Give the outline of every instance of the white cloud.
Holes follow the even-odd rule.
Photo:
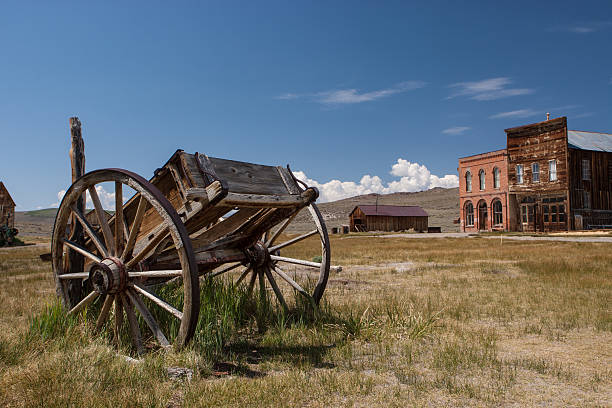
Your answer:
[[[308,178],[304,172],[298,171],[294,173],[297,178],[303,181],[310,186],[315,187],[320,191],[320,202],[334,201],[354,196],[373,193],[384,194],[388,194],[398,192],[412,192],[421,191],[436,187],[452,188],[458,186],[458,177],[455,175],[447,175],[440,177],[431,174],[426,166],[415,163],[399,158],[395,164],[393,164],[390,174],[398,178],[385,185],[379,176],[364,175],[359,182],[334,180],[323,183]]]
[[[115,193],[110,193],[105,190],[102,185],[96,185],[96,191],[97,193],[103,208],[107,210],[115,210]],[[54,203],[50,204],[50,207],[59,207],[60,204],[67,190],[60,190],[57,194],[58,201]],[[90,196],[89,192],[86,192],[86,208],[90,209],[94,207],[93,203]],[[124,203],[126,200],[124,197]]]
[[[531,89],[523,88],[507,88],[507,86],[513,82],[508,77],[498,77],[472,82],[463,82],[450,85],[450,87],[456,89],[456,91],[446,98],[450,99],[461,96],[465,96],[473,100],[484,101],[499,99],[514,96],[529,94],[535,92]]]
[[[585,112],[580,114],[574,115],[570,118],[574,119],[578,119],[581,118],[590,117],[594,115],[596,113],[592,112]]]
[[[472,128],[464,126],[456,126],[458,127],[453,127],[442,130],[443,135],[444,134],[455,135],[459,135]]]
[[[299,95],[292,93],[286,93],[275,97],[275,99],[284,100],[290,100],[299,98]]]
[[[48,206],[54,208],[59,206],[66,192],[66,190],[60,190],[57,194],[57,201],[53,203],[52,203]]]
[[[582,22],[574,24],[563,26],[558,26],[549,30],[552,31],[560,31],[569,32],[577,34],[589,34],[598,31],[602,30],[612,25],[612,21],[591,21],[589,22]]]
[[[498,113],[489,117],[491,119],[514,118],[524,118],[534,116],[542,113],[531,109],[521,109],[512,111]]]
[[[329,105],[353,104],[373,101],[393,95],[425,87],[426,83],[422,81],[406,81],[389,88],[367,92],[361,92],[356,88],[334,90],[318,92],[313,94],[304,94],[286,93],[275,97],[275,99],[286,100],[291,100],[301,98],[306,98],[322,104]]]

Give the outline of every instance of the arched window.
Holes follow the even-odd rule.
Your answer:
[[[465,226],[466,226],[470,227],[474,225],[474,209],[473,205],[469,200],[465,205],[465,217],[464,215],[465,221]]]
[[[470,171],[467,171],[465,174],[466,186],[466,190],[467,192],[471,192],[472,190],[472,176]]]
[[[503,223],[503,215],[502,204],[500,200],[496,200],[492,202],[493,221],[494,225],[502,225]]]
[[[479,178],[480,190],[485,190],[485,171],[481,169],[479,172]]]
[[[494,187],[495,189],[499,189],[500,187],[500,172],[499,168],[495,167],[493,171],[494,179]]]

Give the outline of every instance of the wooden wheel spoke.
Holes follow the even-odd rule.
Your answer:
[[[143,219],[148,204],[144,197],[141,194],[139,201],[135,217],[130,230],[127,242],[121,255],[121,259],[124,260],[130,255],[134,247]]]
[[[115,298],[115,295],[107,294],[104,301],[103,306],[97,320],[96,325],[95,331],[98,332],[101,330],[104,324],[107,320],[110,312],[111,307]]]
[[[243,264],[239,262],[235,264],[224,268],[209,275],[207,276],[210,278],[218,276],[222,274],[230,271],[242,265]]]
[[[253,267],[249,266],[242,273],[236,282],[236,286],[240,284],[248,274],[251,270],[252,268]]]
[[[120,295],[115,295],[114,322],[115,320],[115,340],[120,347],[120,334],[123,323],[123,303]]]
[[[133,267],[148,256],[155,248],[169,233],[169,227],[166,225],[150,240],[140,252],[129,261],[125,265],[128,269]]]
[[[273,266],[273,270],[282,278],[288,283],[295,289],[302,294],[307,297],[310,298],[311,296],[296,282],[283,271],[279,268],[277,266]]]
[[[253,291],[254,285],[258,274],[257,273],[255,270],[252,270],[252,272],[251,277],[249,283],[248,290],[249,296]]]
[[[64,238],[62,241],[63,245],[64,245],[87,257],[97,263],[101,262],[101,259],[76,243]]]
[[[266,276],[277,298],[281,304],[285,312],[288,312],[288,307],[285,300],[283,295],[270,270],[270,268],[266,267],[265,266],[264,271]]]
[[[148,298],[163,309],[170,313],[180,320],[183,318],[183,313],[178,310],[171,305],[166,302],[138,285],[134,285],[134,290],[138,292]]]
[[[68,315],[72,315],[77,313],[84,308],[93,302],[98,296],[98,292],[94,291],[92,291],[67,313]]]
[[[119,181],[115,181],[115,220],[114,224],[115,236],[115,254],[118,255],[120,254],[123,246],[124,232],[123,227],[124,227],[123,223],[124,219],[123,214],[123,184]]]
[[[264,275],[263,268],[258,268],[257,270],[256,268],[257,275],[259,279],[259,291],[260,301],[263,305],[266,301],[266,287]]]
[[[98,235],[82,213],[82,212],[78,210],[76,206],[72,206],[72,211],[76,218],[83,227],[85,231],[103,257],[108,257],[109,255],[108,251],[100,239]]]
[[[150,312],[138,294],[129,289],[126,292],[131,301],[136,307],[139,312],[162,347],[169,346],[169,343],[159,326]]]
[[[280,249],[298,242],[316,234],[318,234],[319,230],[314,230],[307,233],[292,239],[288,241],[278,245],[269,248],[269,252],[273,252]]]
[[[294,264],[311,267],[315,268],[319,268],[321,267],[321,263],[314,262],[291,258],[287,257],[283,257],[274,255],[271,255],[270,258],[275,261],[277,261]]]
[[[84,279],[89,277],[89,273],[87,272],[78,272],[76,273],[67,273],[59,275],[58,276],[59,279]]]
[[[125,309],[130,330],[131,337],[132,343],[138,354],[140,355],[144,353],[144,348],[142,342],[141,334],[137,319],[134,310],[133,306],[129,299],[126,295],[122,293],[121,295],[123,308]]]
[[[130,278],[158,278],[175,277],[179,277],[183,275],[183,270],[156,270],[154,271],[130,272],[127,273]]]
[[[106,218],[106,213],[103,208],[96,190],[95,185],[91,185],[88,189],[90,196],[92,200],[97,217],[102,230],[106,247],[109,251],[112,256],[116,254],[115,244],[112,233],[110,227]]]
[[[272,245],[275,241],[286,228],[293,220],[297,215],[298,213],[297,211],[296,213],[289,217],[274,233],[266,242],[266,246],[268,246]]]

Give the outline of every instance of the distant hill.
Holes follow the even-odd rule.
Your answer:
[[[438,187],[423,192],[405,193],[396,193],[378,196],[378,204],[393,205],[419,205],[429,213],[429,226],[441,226],[443,231],[458,231],[458,226],[452,221],[459,217],[459,199],[458,188],[447,189]],[[331,202],[317,204],[329,229],[343,225],[348,225],[348,215],[357,204],[376,204],[377,194],[368,194]],[[50,208],[40,210],[21,212],[16,212],[16,226],[20,231],[20,235],[39,235],[50,236],[56,214],[58,208]],[[307,231],[312,230],[309,213],[302,211],[288,228],[288,232]]]
[[[396,193],[385,195],[378,195],[378,204],[391,205],[419,205],[429,214],[429,226],[442,226],[442,231],[449,232],[458,231],[458,225],[453,223],[453,220],[459,217],[459,195],[458,188],[443,188],[437,187],[426,191],[407,193]],[[348,216],[355,206],[361,204],[376,204],[377,194],[368,194],[331,202],[317,204],[329,229],[343,225],[349,225]],[[302,212],[295,220],[290,230],[303,231],[309,228],[308,215]]]
[[[17,212],[19,215],[19,213],[23,215],[23,216],[32,217],[53,218],[55,218],[56,215],[58,210],[57,208],[46,208],[48,209],[43,209],[31,211],[21,212]]]

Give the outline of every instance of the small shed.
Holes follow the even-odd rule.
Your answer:
[[[349,216],[350,228],[350,232],[363,231],[399,231],[412,229],[416,231],[423,232],[428,230],[428,213],[419,206],[372,205],[358,205],[352,211]]]
[[[97,214],[94,209],[93,209],[86,212],[85,217],[90,224],[91,225],[95,228],[99,228],[100,226]],[[107,222],[112,218],[113,214],[106,210],[103,211]]]
[[[7,223],[10,228],[14,228],[15,207],[16,205],[4,184],[0,180],[0,225],[7,225]]]

